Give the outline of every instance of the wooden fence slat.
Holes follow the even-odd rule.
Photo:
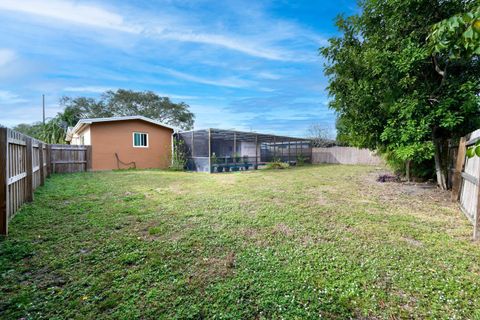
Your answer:
[[[85,164],[88,162],[85,160],[65,160],[63,161],[54,161],[51,163],[56,164]]]
[[[470,182],[477,186],[479,185],[479,179],[475,177],[468,173],[464,172],[462,172],[461,175],[461,177],[465,180]]]
[[[7,186],[15,183],[23,179],[27,176],[27,175],[26,171],[15,176],[8,178]]]
[[[39,158],[40,176],[40,186],[43,186],[45,182],[44,167],[44,145],[43,143],[39,143]]]
[[[83,147],[85,146],[79,147],[78,147],[74,145],[69,145],[69,147],[64,147],[52,146],[51,149],[54,150],[60,150],[77,151],[85,151],[89,148]]]
[[[51,174],[51,147],[49,144],[47,147],[47,159],[46,163],[47,169],[47,176],[48,178]]]
[[[33,185],[33,151],[32,138],[27,138],[26,143],[26,177],[25,198],[26,202],[30,202],[33,201],[33,190],[34,192]]]
[[[9,167],[8,160],[9,153],[8,146],[8,139],[7,128],[0,128],[0,235],[7,235],[8,231],[8,198],[8,183],[7,185]]]
[[[477,179],[477,203],[475,213],[473,239],[475,240],[479,240],[480,238],[480,186],[478,183],[478,178]],[[480,168],[479,166],[478,176],[479,178],[480,176]]]
[[[14,138],[8,138],[8,143],[11,144],[21,145],[25,146],[26,144],[26,142],[22,140]]]

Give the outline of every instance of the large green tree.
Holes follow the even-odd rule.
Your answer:
[[[331,39],[327,47],[322,48],[321,52],[328,60],[324,71],[329,77],[329,91],[333,98],[330,105],[337,113],[338,139],[355,146],[376,149],[387,153],[395,160],[416,165],[434,158],[438,185],[446,189],[446,169],[447,142],[449,138],[463,135],[479,126],[480,62],[477,55],[455,55],[435,51],[428,39],[434,25],[457,14],[472,11],[475,7],[474,1],[444,0],[364,0],[359,2],[361,13],[347,18],[341,16],[336,21],[342,36]]]
[[[140,115],[163,122],[170,125],[184,129],[192,129],[194,121],[194,115],[189,109],[189,105],[183,102],[178,103],[174,103],[167,97],[162,97],[150,91],[137,92],[137,91],[119,89],[116,91],[106,91],[98,100],[91,98],[79,97],[75,98],[65,97],[61,98],[61,104],[65,107],[64,116],[70,125],[75,123],[82,118],[90,118],[120,116],[129,116]]]
[[[81,118],[89,118],[142,115],[185,130],[193,128],[194,118],[194,114],[189,111],[189,106],[183,102],[179,103],[174,103],[167,97],[162,97],[150,91],[140,92],[120,89],[116,91],[107,91],[98,99],[82,97],[64,97],[59,101],[64,110],[54,117],[46,120],[45,126],[42,122],[38,122],[31,124],[19,124],[13,129],[48,143],[65,143],[65,139],[66,131],[69,126],[74,126]]]

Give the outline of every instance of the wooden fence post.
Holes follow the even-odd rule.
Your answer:
[[[33,201],[33,153],[32,138],[27,137],[26,140],[26,172],[25,197],[26,202],[30,202]]]
[[[8,232],[8,139],[7,128],[0,128],[0,234],[6,236]]]
[[[39,161],[40,179],[40,186],[43,186],[45,182],[44,162],[44,154],[43,152],[44,148],[44,144],[39,142],[38,144],[39,154]]]
[[[459,143],[456,162],[454,173],[452,181],[452,187],[451,200],[455,202],[459,200],[462,179],[461,176],[465,162],[466,152],[466,141],[467,141],[466,137],[462,137]]]
[[[48,176],[51,176],[52,173],[54,173],[52,161],[52,146],[50,143],[48,146],[48,155],[47,159],[48,171]]]
[[[85,152],[86,158],[85,156],[86,162],[86,172],[92,171],[92,146],[90,145],[91,146],[86,146],[86,150]]]

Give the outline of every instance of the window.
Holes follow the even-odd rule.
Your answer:
[[[148,148],[148,134],[146,133],[134,132],[133,135],[133,147],[144,148]]]
[[[80,136],[80,145],[84,145],[85,143],[84,136],[82,136],[84,135]]]

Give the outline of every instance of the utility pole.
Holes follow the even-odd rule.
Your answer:
[[[46,95],[42,94],[42,98],[43,114],[43,124],[45,127],[45,96]]]

